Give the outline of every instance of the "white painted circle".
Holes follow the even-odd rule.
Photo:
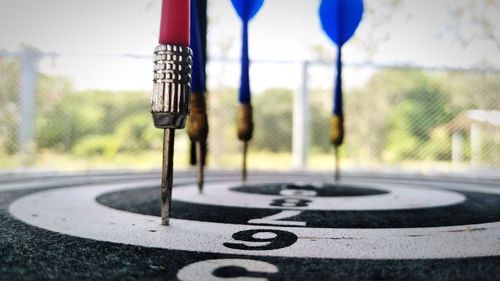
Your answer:
[[[241,185],[241,182],[226,182],[222,183],[212,183],[206,184],[203,194],[199,193],[195,185],[179,188],[172,194],[175,200],[197,204],[202,204],[220,206],[251,208],[274,209],[319,210],[385,210],[410,209],[440,207],[462,203],[466,198],[461,194],[453,191],[417,188],[391,184],[383,184],[383,188],[379,185],[363,183],[363,187],[371,187],[381,190],[385,190],[389,193],[362,196],[324,197],[307,197],[295,196],[285,197],[278,195],[248,193],[231,190],[232,187]],[[274,200],[282,200],[289,197],[290,203],[284,203],[277,207]],[[307,200],[307,206],[300,206],[296,207],[294,203],[301,199]]]
[[[103,241],[174,250],[262,256],[352,259],[419,259],[500,256],[500,222],[458,226],[388,229],[352,229],[277,227],[229,224],[172,219],[169,228],[159,225],[160,217],[131,213],[110,208],[97,203],[95,198],[106,193],[149,186],[154,182],[149,181],[124,184],[96,185],[57,189],[35,193],[21,198],[12,203],[9,208],[11,214],[22,221],[44,229],[73,236]],[[299,238],[294,244],[285,248],[265,251],[259,250],[239,250],[225,247],[223,243],[240,242],[232,239],[232,235],[236,232],[253,229],[267,229],[287,231],[295,234]],[[478,189],[474,187],[474,191],[479,191],[500,194],[500,190]],[[184,188],[178,188],[176,193]]]

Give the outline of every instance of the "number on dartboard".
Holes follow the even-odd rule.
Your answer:
[[[177,274],[177,279],[184,281],[198,281],[202,279],[208,281],[240,280],[257,281],[264,281],[270,279],[265,277],[279,272],[278,267],[270,263],[256,260],[244,259],[210,259],[196,262],[188,265],[179,270]]]
[[[300,215],[303,211],[289,210],[285,210],[276,214],[262,218],[252,219],[247,222],[250,224],[259,224],[272,225],[295,226],[306,226],[306,222],[302,221],[298,221],[282,220],[289,218]]]
[[[270,206],[285,207],[307,207],[310,202],[311,204],[312,200],[297,198],[284,198],[282,199],[274,199],[270,205]]]
[[[224,243],[223,245],[228,248],[236,249],[241,250],[272,250],[284,248],[288,247],[292,245],[297,241],[298,237],[294,233],[286,231],[279,230],[265,229],[254,229],[250,230],[246,230],[237,232],[232,235],[232,239],[245,242],[247,243]]]

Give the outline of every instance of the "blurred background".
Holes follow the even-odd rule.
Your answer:
[[[162,131],[154,128],[150,113],[150,94],[152,86],[152,52],[157,43],[161,1],[110,0],[106,1],[45,0],[0,0],[0,171],[39,170],[159,169],[161,161]],[[340,152],[345,169],[382,171],[386,170],[500,175],[500,0],[370,0],[365,2],[365,14],[354,39],[344,47],[346,140]],[[250,145],[249,168],[257,170],[331,170],[334,164],[332,149],[328,139],[334,72],[335,48],[322,32],[318,16],[319,0],[266,0],[261,11],[250,24],[251,79],[256,130]],[[208,63],[207,67],[209,120],[210,121],[208,168],[233,170],[240,168],[241,156],[235,126],[239,77],[240,23],[228,0],[208,0]],[[178,129],[175,150],[176,168],[188,168],[190,146],[186,132]]]

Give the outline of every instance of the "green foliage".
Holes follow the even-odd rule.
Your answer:
[[[17,140],[18,130],[17,123],[20,117],[19,107],[18,106],[18,86],[19,80],[20,64],[18,60],[11,58],[4,58],[0,57],[0,150],[1,150],[8,155],[14,154],[18,149]]]
[[[451,161],[451,153],[452,149],[451,144],[451,138],[450,134],[446,131],[441,129],[436,129],[432,131],[432,132],[428,141],[424,143],[418,151],[419,155],[418,155],[420,159],[427,160],[447,161]]]
[[[385,160],[392,162],[396,162],[405,159],[410,159],[415,158],[415,153],[419,143],[418,137],[411,132],[412,123],[411,115],[416,112],[416,107],[410,100],[401,102],[394,110],[392,110],[388,117],[388,127],[386,137],[386,141],[384,155]]]
[[[385,154],[389,156],[385,160],[394,161],[400,161],[403,159],[417,159],[430,158],[420,152],[423,147],[428,147],[427,153],[434,149],[425,143],[432,143],[434,146],[440,144],[433,141],[430,135],[433,129],[450,121],[455,114],[453,109],[449,105],[449,100],[447,95],[442,93],[430,78],[421,80],[417,87],[412,89],[407,92],[400,92],[406,98],[394,106],[389,112]],[[437,160],[443,156],[434,152],[426,154],[433,155],[433,160]],[[390,156],[398,156],[394,158]]]
[[[240,148],[238,140],[237,142],[236,118],[237,100],[236,89],[224,88],[217,91],[214,91],[207,95],[207,107],[209,119],[209,129],[208,142],[210,155],[214,158],[214,162],[219,163],[223,163],[222,155],[226,153],[237,153]]]
[[[103,157],[109,159],[115,156],[118,152],[137,153],[152,149],[161,149],[162,131],[154,128],[149,114],[137,114],[128,117],[119,124],[112,134],[98,135],[88,135],[74,145],[72,152],[76,155],[82,157]]]
[[[291,152],[293,107],[293,90],[284,88],[277,89],[270,89],[262,93],[255,94],[253,97],[254,117],[255,127],[254,136],[251,142],[251,149],[254,151],[266,151],[275,153],[280,152]],[[225,153],[239,151],[239,146],[234,147],[236,136],[236,110],[238,106],[235,89],[227,89],[210,93],[209,98],[210,133],[211,143],[217,143],[217,146],[211,146],[212,155],[216,156]],[[328,127],[329,117],[329,112],[325,107],[324,100],[320,99],[313,99],[311,102],[309,131],[311,135],[311,144],[314,151],[327,152],[330,148],[329,142],[324,133]]]
[[[483,163],[491,165],[499,165],[498,160],[499,162],[500,156],[500,133],[497,129],[496,133],[494,130],[484,130],[482,133],[482,147],[480,156]]]
[[[119,124],[115,132],[114,137],[120,140],[119,151],[136,152],[153,149],[161,149],[162,131],[157,129],[152,126],[151,115],[142,113],[143,114],[136,114],[128,117]]]
[[[149,107],[149,100],[147,94],[142,92],[122,92],[100,91],[87,91],[64,95],[59,102],[40,115],[38,125],[38,146],[42,149],[47,148],[56,149],[67,152],[72,150],[76,143],[80,142],[83,138],[93,135],[106,135],[115,131],[124,120],[133,115],[141,114],[149,117],[148,111]],[[123,127],[122,131],[127,130]]]
[[[398,162],[406,160],[420,160],[424,159],[445,160],[450,158],[449,152],[444,151],[449,148],[449,141],[441,135],[432,137],[433,130],[438,127],[452,120],[460,111],[459,107],[453,102],[462,92],[457,91],[452,94],[447,86],[450,81],[439,75],[429,74],[414,70],[385,70],[376,73],[366,87],[358,89],[347,95],[348,133],[350,152],[362,159],[372,159],[380,161]]]
[[[102,119],[104,112],[96,106],[89,106],[90,102],[86,100],[84,95],[79,94],[71,94],[64,97],[61,102],[52,109],[46,112],[39,117],[38,130],[38,144],[39,148],[57,148],[63,151],[67,152],[71,150],[75,144],[88,135],[99,133],[99,124]]]
[[[328,137],[328,131],[330,127],[330,111],[325,109],[323,104],[317,102],[311,101],[310,116],[309,124],[310,142],[311,150],[317,152],[321,152],[326,153],[330,151],[332,146]]]
[[[84,138],[77,143],[73,149],[72,152],[74,155],[87,158],[92,157],[101,157],[107,159],[114,157],[118,151],[120,146],[120,140],[114,136],[110,135],[91,135]]]
[[[345,157],[365,162],[378,162],[401,163],[407,161],[451,161],[451,135],[442,126],[466,111],[472,109],[498,110],[500,106],[498,91],[500,87],[500,76],[495,74],[452,72],[424,72],[415,70],[385,69],[376,72],[367,84],[357,89],[345,89],[346,139],[342,151]],[[38,82],[37,103],[37,147],[39,152],[66,153],[87,159],[96,158],[110,159],[121,153],[132,155],[161,149],[161,130],[153,128],[150,113],[150,92],[118,92],[94,90],[75,92],[67,78],[40,74]],[[251,146],[254,153],[258,151],[286,154],[292,150],[293,91],[289,89],[270,89],[253,96],[255,131]],[[239,143],[236,139],[236,110],[238,106],[235,89],[221,89],[208,95],[210,126],[209,140],[211,156],[220,158],[213,162],[224,163],[223,155],[234,154],[240,151]],[[17,150],[19,118],[18,97],[19,63],[14,59],[0,59],[0,152],[2,156],[15,154]],[[331,148],[328,138],[331,98],[331,90],[312,90],[310,96],[310,121],[308,125],[311,152],[329,153]],[[499,142],[498,131],[492,130],[482,132],[481,160],[485,163],[499,164]],[[465,134],[464,155],[466,160],[470,158],[469,136]],[[185,134],[180,132],[182,138]]]
[[[497,73],[484,73],[478,72],[474,73],[466,72],[452,72],[444,74],[435,75],[436,80],[439,80],[443,91],[450,96],[450,104],[461,111],[472,109],[499,110],[500,108],[500,100],[498,92],[500,88],[500,75]]]

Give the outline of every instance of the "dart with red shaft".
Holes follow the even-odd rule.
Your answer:
[[[169,225],[173,178],[173,162],[175,129],[181,129],[185,127],[186,119],[189,113],[189,104],[191,92],[191,75],[192,53],[189,44],[190,5],[189,0],[163,0],[162,5],[159,45],[154,50],[154,71],[152,101],[152,114],[155,127],[164,130],[162,171],[161,186],[161,203],[162,225]]]

